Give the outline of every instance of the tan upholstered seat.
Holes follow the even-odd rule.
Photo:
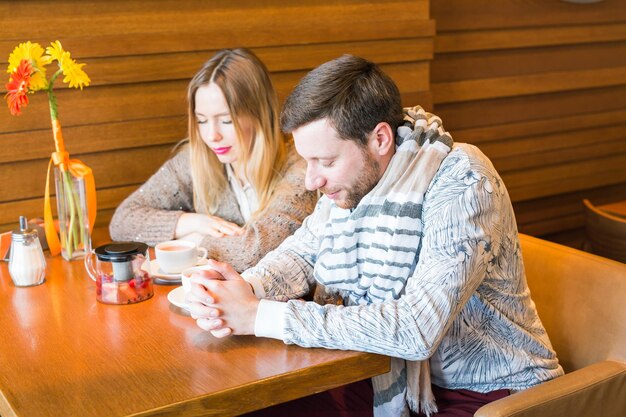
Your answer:
[[[585,249],[595,254],[626,263],[626,218],[600,209],[592,204],[588,199],[583,200],[584,205],[586,238]]]
[[[527,279],[541,319],[549,335],[566,375],[552,380],[484,406],[476,412],[475,416],[485,417],[504,416],[526,417],[535,416],[566,417],[626,417],[626,265],[618,262],[543,240],[524,235],[520,235]]]

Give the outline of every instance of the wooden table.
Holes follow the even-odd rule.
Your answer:
[[[46,283],[35,287],[22,288],[13,286],[5,261],[0,263],[0,416],[11,416],[196,416],[226,416],[237,415],[387,372],[390,360],[384,356],[354,352],[287,346],[280,341],[246,336],[217,339],[198,328],[185,311],[170,304],[165,296],[175,287],[155,285],[155,294],[152,299],[133,305],[107,305],[96,302],[94,282],[87,276],[81,261],[68,262],[58,257],[48,258]]]

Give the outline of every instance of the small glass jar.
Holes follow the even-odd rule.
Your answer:
[[[36,229],[29,229],[25,217],[20,217],[20,229],[12,231],[12,239],[9,264],[9,272],[15,285],[24,287],[42,284],[45,280],[46,266],[46,262]]]
[[[138,242],[113,242],[97,247],[91,255],[86,256],[84,263],[89,276],[96,282],[96,300],[105,304],[133,304],[150,299],[153,295],[153,283],[147,269],[143,267],[144,263],[150,264],[149,250],[146,244]],[[96,259],[95,266],[93,260],[94,254]]]

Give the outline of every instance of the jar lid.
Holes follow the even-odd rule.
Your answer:
[[[12,238],[22,239],[28,237],[37,237],[38,233],[36,229],[28,229],[20,230],[22,229],[17,229],[12,231]]]
[[[113,242],[97,247],[95,251],[98,260],[116,262],[126,262],[131,260],[136,255],[140,254],[145,255],[148,249],[148,245],[140,242]]]
[[[26,217],[20,216],[19,222],[21,227],[12,231],[12,239],[22,241],[28,238],[33,238],[38,237],[38,233],[36,229],[32,228],[28,228],[28,223]]]

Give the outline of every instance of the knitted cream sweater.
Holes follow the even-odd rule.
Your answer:
[[[115,212],[110,224],[110,234],[112,239],[118,241],[139,241],[154,245],[159,242],[173,239],[178,218],[185,212],[194,212],[189,147],[185,146],[170,159],[142,186],[122,202]],[[214,238],[207,235],[199,245],[208,249],[209,257],[232,264],[236,270],[241,271],[256,264],[265,254],[275,248],[288,236],[298,229],[305,217],[313,210],[317,196],[304,188],[305,162],[291,149],[288,159],[281,173],[282,179],[277,188],[269,205],[262,215],[250,222],[241,236]],[[241,226],[245,223],[233,192],[229,186],[225,191],[220,204],[214,215]]]

